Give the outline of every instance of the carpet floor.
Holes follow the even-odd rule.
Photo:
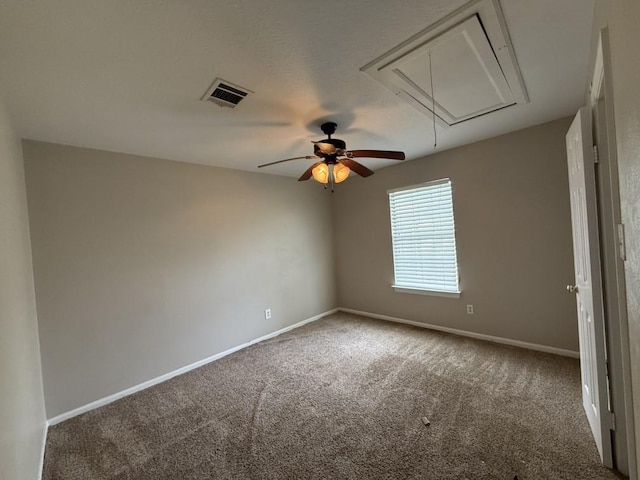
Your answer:
[[[190,372],[50,428],[47,439],[44,480],[339,479],[515,479],[616,479],[614,473],[602,467],[581,406],[579,363],[575,360],[347,314],[338,313],[245,349]]]

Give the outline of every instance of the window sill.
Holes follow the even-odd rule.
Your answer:
[[[391,285],[395,292],[402,293],[407,293],[423,295],[444,297],[451,298],[460,298],[461,292],[447,292],[427,290],[417,289],[406,287]]]

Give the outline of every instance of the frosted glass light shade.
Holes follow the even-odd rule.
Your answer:
[[[327,184],[329,180],[329,168],[326,163],[322,163],[312,169],[312,175],[315,180],[320,183]]]
[[[341,163],[336,163],[333,169],[334,179],[336,183],[340,183],[348,178],[350,172],[350,168],[345,165]]]

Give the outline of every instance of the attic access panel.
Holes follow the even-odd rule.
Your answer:
[[[516,103],[512,93],[480,24],[478,17],[475,15],[408,54],[386,65],[380,72],[390,81],[401,87],[400,96],[410,96],[405,100],[417,102],[431,112],[433,101],[431,91],[430,64],[432,68],[436,115],[450,126],[455,124]]]
[[[502,15],[497,0],[477,0],[453,13],[366,66],[362,70],[391,90],[398,96],[426,115],[432,117],[432,106],[439,124],[449,126],[454,125],[518,103],[527,103],[528,99]],[[430,64],[433,74],[433,97],[431,86]]]

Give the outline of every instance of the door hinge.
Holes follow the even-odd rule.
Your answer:
[[[595,165],[599,163],[599,156],[598,147],[597,145],[593,145],[594,161]]]
[[[615,414],[611,409],[613,401],[612,397],[611,386],[611,381],[610,366],[609,359],[605,359],[605,370],[607,390],[608,403],[609,425],[610,430],[615,431],[616,429]]]
[[[618,224],[617,227],[619,256],[622,261],[626,261],[626,248],[625,233],[624,224]]]
[[[612,412],[610,412],[610,430],[615,431],[616,431],[616,423],[615,414]]]

